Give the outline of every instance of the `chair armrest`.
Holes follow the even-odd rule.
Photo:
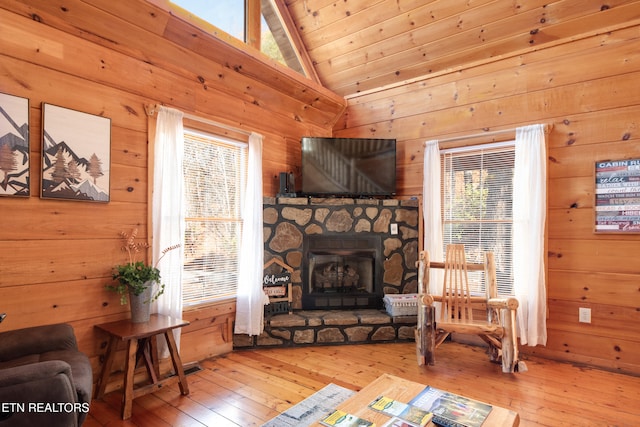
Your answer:
[[[56,426],[78,426],[79,418],[85,416],[89,409],[89,403],[77,403],[77,397],[71,376],[71,368],[66,362],[55,360],[23,365],[11,368],[0,369],[0,402],[10,403],[3,406],[0,415],[0,426],[22,427],[39,425]]]
[[[422,295],[420,301],[422,305],[429,306],[433,305],[434,301],[434,297],[433,296],[429,294],[424,294],[426,295]]]
[[[512,310],[516,310],[519,306],[519,303],[517,299],[512,297],[505,298],[491,298],[487,300],[487,306],[490,308],[494,308],[498,309],[505,308]]]
[[[26,383],[43,379],[60,374],[65,375],[71,379],[71,368],[69,364],[60,360],[54,360],[28,364],[10,368],[0,369],[0,388]]]
[[[10,360],[31,354],[39,354],[51,351],[60,350],[77,350],[77,344],[73,328],[67,324],[55,324],[27,328],[9,331],[0,333],[0,361]]]
[[[482,303],[486,303],[489,308],[493,308],[497,309],[506,308],[511,310],[515,310],[519,307],[519,303],[517,299],[512,297],[502,298],[492,298],[485,300],[484,298],[476,297],[471,297],[472,302]],[[421,305],[430,306],[435,302],[441,302],[444,297],[435,295],[426,294],[421,296],[420,301]]]

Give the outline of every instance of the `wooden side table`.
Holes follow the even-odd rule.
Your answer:
[[[173,335],[172,330],[188,325],[188,321],[158,314],[152,314],[150,320],[144,323],[133,323],[128,319],[97,325],[96,328],[108,333],[110,338],[96,396],[97,400],[104,396],[106,387],[108,381],[119,342],[123,341],[127,342],[127,355],[125,361],[124,389],[122,411],[122,420],[131,418],[133,399],[153,392],[165,385],[179,382],[180,391],[182,395],[188,395],[189,391],[187,381],[179,354]],[[159,366],[156,341],[158,335],[164,335],[167,342],[170,356],[176,375],[161,379],[159,373]],[[151,383],[134,388],[134,373],[137,363],[141,357],[144,361]]]

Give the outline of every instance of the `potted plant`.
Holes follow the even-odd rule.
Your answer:
[[[112,276],[113,280],[118,282],[117,285],[107,285],[107,289],[120,294],[120,303],[124,305],[130,302],[132,321],[136,323],[148,321],[150,314],[150,303],[156,300],[164,291],[164,286],[161,282],[160,272],[157,266],[166,253],[179,247],[179,244],[171,246],[163,250],[161,255],[155,265],[149,265],[136,259],[138,253],[149,247],[148,242],[135,242],[138,230],[134,228],[129,233],[121,232],[124,243],[122,250],[127,252],[128,262],[124,264],[116,265]],[[154,293],[154,286],[157,288]]]

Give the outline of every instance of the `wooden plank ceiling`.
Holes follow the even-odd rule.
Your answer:
[[[468,64],[481,63],[496,57],[515,54],[548,44],[566,41],[585,33],[606,32],[608,27],[627,22],[631,25],[640,18],[640,0],[302,0],[284,0],[323,85],[344,97],[421,78]]]

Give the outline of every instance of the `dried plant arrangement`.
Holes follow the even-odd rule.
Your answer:
[[[112,277],[114,281],[118,281],[118,285],[107,285],[107,289],[116,292],[120,295],[120,301],[122,305],[127,304],[127,297],[130,292],[137,296],[141,295],[149,288],[157,284],[158,288],[151,296],[149,302],[155,301],[164,291],[164,284],[161,283],[160,271],[157,267],[162,258],[170,251],[179,248],[180,244],[173,245],[168,247],[163,250],[160,257],[154,265],[149,265],[136,259],[139,253],[149,248],[148,242],[137,242],[136,239],[139,229],[135,228],[128,233],[124,232],[119,232],[124,244],[121,249],[127,253],[128,262],[124,264],[115,265]]]

